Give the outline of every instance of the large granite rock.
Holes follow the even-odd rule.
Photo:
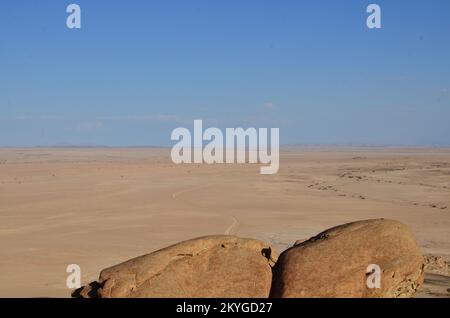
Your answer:
[[[257,240],[240,238],[232,236],[209,236],[194,239],[176,244],[147,255],[141,256],[103,270],[100,275],[99,280],[74,292],[73,296],[110,298],[111,297],[186,297],[190,298],[211,297],[237,298],[241,297],[264,298],[269,296],[272,278],[272,267],[278,256],[270,246]]]
[[[423,258],[414,238],[407,226],[399,222],[391,220],[378,219],[374,220],[361,221],[338,226],[323,232],[307,241],[301,242],[281,254],[274,269],[274,279],[271,293],[271,297],[408,297],[414,294],[423,282]],[[368,267],[372,264],[378,265],[381,270],[381,286],[377,289],[374,267],[370,268],[371,272],[367,273]],[[371,289],[367,284],[368,279],[371,283]]]

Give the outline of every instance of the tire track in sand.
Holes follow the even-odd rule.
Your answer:
[[[174,199],[175,200],[179,195],[190,192],[198,190],[209,187],[213,184],[209,184],[207,185],[206,185],[190,188],[176,192],[172,193],[172,199]]]
[[[235,234],[235,230],[238,225],[239,225],[239,221],[234,217],[232,217],[233,221],[233,223],[225,230],[224,234],[227,235],[231,235]]]
[[[205,188],[209,187],[213,184],[210,184],[206,185],[190,188],[176,192],[172,193],[172,199],[176,200],[179,195],[187,193]],[[235,234],[235,231],[238,225],[239,225],[239,221],[234,217],[232,217],[233,222],[232,223],[225,231],[224,234],[227,235],[231,235]]]

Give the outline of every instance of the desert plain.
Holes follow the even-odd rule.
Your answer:
[[[276,175],[261,175],[257,164],[175,164],[170,160],[170,148],[0,148],[0,297],[70,297],[71,290],[66,287],[67,266],[74,263],[80,265],[83,285],[97,279],[100,270],[129,259],[193,237],[216,234],[229,234],[259,239],[268,242],[281,252],[298,240],[306,239],[328,228],[352,221],[376,218],[396,219],[410,226],[424,255],[441,257],[444,263],[450,260],[450,148],[339,147],[282,147],[280,154],[280,169]],[[442,269],[426,272],[425,283],[417,297],[450,297],[450,274]]]

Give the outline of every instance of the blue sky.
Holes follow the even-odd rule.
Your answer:
[[[0,6],[0,146],[91,145],[126,146],[141,145],[171,145],[170,132],[178,126],[191,127],[194,119],[204,119],[204,126],[231,127],[280,127],[281,144],[335,144],[450,145],[450,0],[396,1],[323,0],[319,1],[232,0],[104,1],[42,1],[4,0]],[[369,30],[366,26],[366,6],[377,2],[382,8],[382,30]],[[78,3],[82,10],[82,29],[73,31],[66,27],[66,5]]]

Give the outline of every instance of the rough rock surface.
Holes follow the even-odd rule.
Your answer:
[[[304,242],[299,242],[295,245],[281,254],[275,267],[271,295],[273,297],[411,297],[423,283],[424,270],[423,258],[414,238],[408,227],[400,222],[390,220],[378,219],[351,223],[331,228]],[[373,282],[374,276],[366,271],[371,263],[379,266],[381,270],[381,288],[368,288],[366,283],[369,278]]]
[[[428,272],[446,276],[450,276],[450,263],[443,258],[442,256],[426,255],[424,257],[425,271]]]
[[[99,297],[103,298],[118,297],[214,297],[237,298],[241,297],[264,298],[269,296],[272,278],[272,268],[278,256],[268,244],[255,240],[222,235],[202,237],[179,243],[149,254],[138,257],[112,267],[103,270],[100,274],[99,281],[90,284],[74,292],[73,297]]]

